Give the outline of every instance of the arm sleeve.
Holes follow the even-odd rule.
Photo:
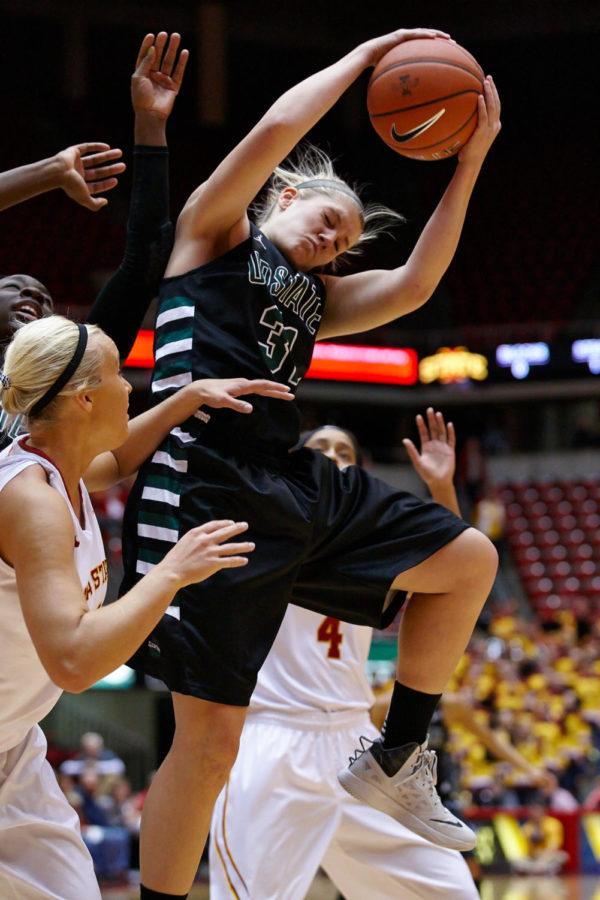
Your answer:
[[[88,317],[88,322],[99,325],[116,343],[121,359],[127,358],[150,303],[156,295],[173,246],[173,225],[169,218],[169,149],[161,146],[135,146],[133,182],[124,256],[119,267],[99,293]]]

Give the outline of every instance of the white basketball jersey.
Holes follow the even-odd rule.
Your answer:
[[[62,691],[50,679],[40,661],[26,626],[22,612],[13,568],[0,558],[0,641],[2,648],[0,659],[0,752],[16,746],[33,726],[43,718],[56,703]],[[88,609],[95,609],[104,601],[107,583],[107,564],[100,530],[85,485],[80,481],[80,488],[83,528],[73,509],[61,473],[48,457],[28,446],[24,437],[14,442],[0,454],[0,490],[29,465],[40,465],[46,472],[48,483],[64,497],[71,515],[75,536],[74,559]],[[52,603],[52,596],[48,595],[47,602]]]
[[[267,711],[281,713],[292,713],[312,710],[341,711],[367,710],[373,705],[374,698],[367,679],[365,669],[372,637],[372,628],[352,625],[289,604],[279,632],[267,658],[259,673],[257,685],[252,697],[250,707],[253,712]]]

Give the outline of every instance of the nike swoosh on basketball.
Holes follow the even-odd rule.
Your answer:
[[[430,128],[445,114],[446,110],[444,108],[422,123],[414,128],[401,134],[396,131],[395,123],[392,124],[391,133],[393,140],[399,143],[404,143],[409,141],[414,138],[418,137]]]

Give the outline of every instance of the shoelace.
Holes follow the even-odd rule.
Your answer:
[[[352,766],[375,742],[367,737],[361,735],[359,738],[360,748],[355,749],[354,756],[349,756],[349,765]]]

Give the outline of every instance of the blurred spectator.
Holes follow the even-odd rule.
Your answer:
[[[62,763],[59,771],[65,775],[80,776],[88,764],[93,763],[98,776],[113,774],[120,775],[124,774],[125,766],[122,760],[111,750],[105,747],[103,738],[99,733],[89,732],[81,736],[81,748],[75,757]]]
[[[79,803],[77,808],[82,824],[89,825],[107,826],[109,823],[105,805],[102,800],[102,788],[101,779],[94,762],[87,762],[84,767],[74,788],[75,793],[79,796]]]
[[[106,822],[109,826],[127,828],[132,834],[139,834],[141,815],[133,800],[131,785],[128,779],[120,776],[108,776],[103,786],[103,792],[98,802],[105,812]]]
[[[522,827],[522,831],[527,841],[527,857],[514,862],[513,865],[516,871],[523,873],[554,875],[558,873],[568,858],[568,854],[562,850],[564,835],[564,830],[561,822],[549,814],[543,805],[537,804],[530,808],[530,817]]]

